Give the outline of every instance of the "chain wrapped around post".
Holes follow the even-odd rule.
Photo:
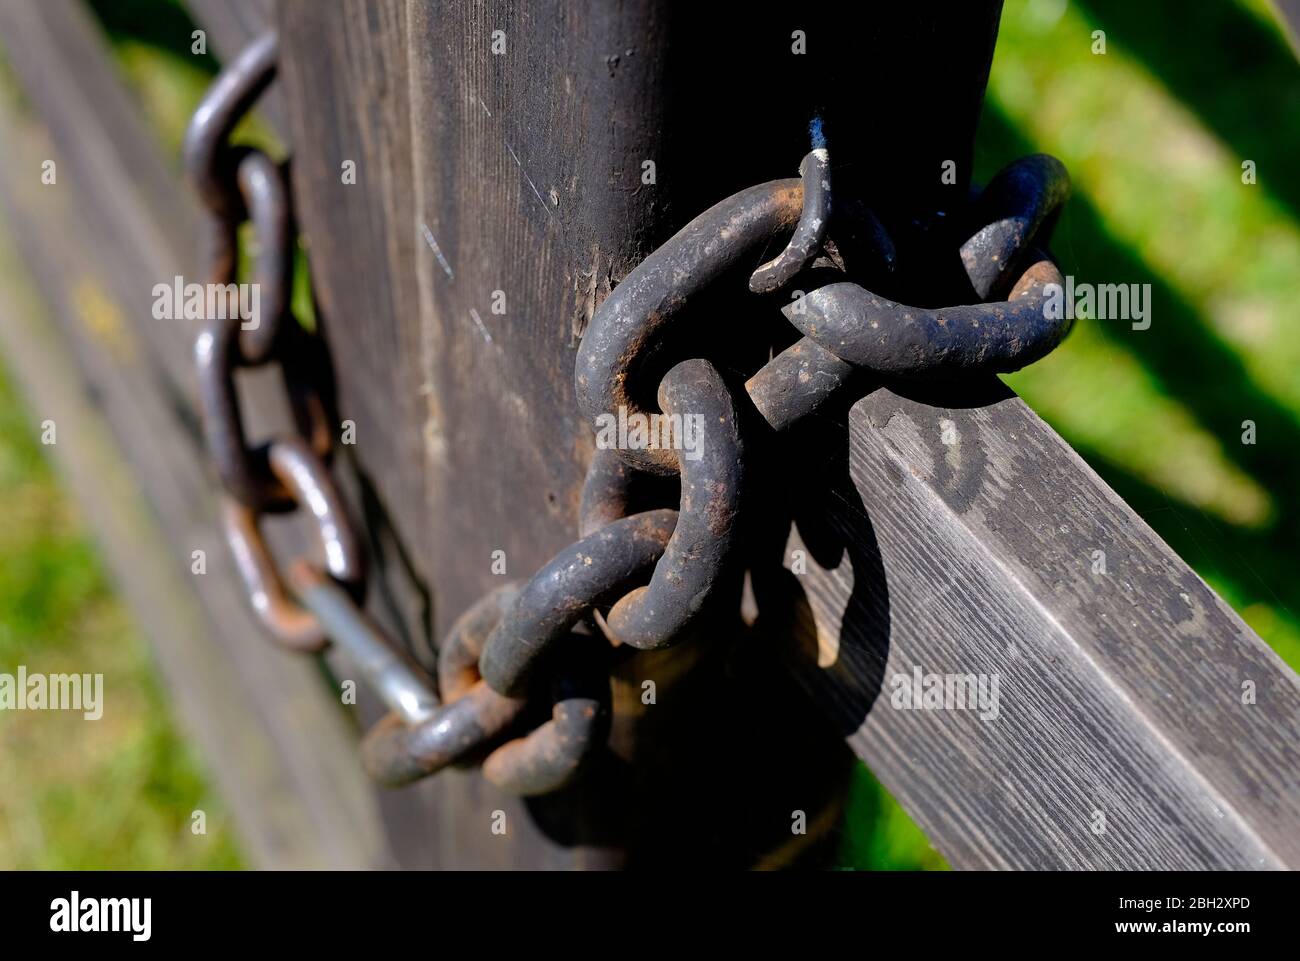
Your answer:
[[[813,264],[835,232],[828,150],[818,147],[801,163],[801,181],[775,181],[734,194],[693,220],[631,272],[598,308],[578,349],[575,379],[579,403],[594,425],[640,416],[649,423],[648,437],[670,437],[670,443],[597,450],[583,490],[582,540],[562,554],[529,583],[488,639],[480,665],[483,677],[502,694],[521,693],[545,653],[579,617],[603,607],[608,634],[622,643],[640,649],[671,645],[682,634],[732,560],[744,464],[737,407],[714,367],[703,359],[685,360],[669,370],[658,386],[658,412],[639,405],[642,370],[690,301],[718,279],[793,228],[783,252],[751,273],[750,291],[768,294],[782,289]],[[1020,273],[1006,300],[929,311],[893,303],[847,280],[823,285],[782,311],[804,337],[772,359],[744,385],[759,415],[778,432],[816,411],[863,368],[884,376],[927,376],[942,372],[1012,371],[1046,354],[1067,334],[1070,321],[1049,319],[1044,308],[1045,285],[1062,282],[1058,269],[1033,243],[1068,193],[1068,179],[1059,161],[1038,155],[1013,164],[996,176],[974,207],[986,220],[960,249],[971,285],[982,298],[1014,270]],[[602,606],[608,588],[584,548],[602,533],[619,530],[638,473],[680,475],[681,495],[676,525],[646,584]],[[698,463],[671,442],[685,413],[697,413],[712,428]],[[586,612],[565,604],[559,617],[552,606],[557,595],[585,599]],[[572,582],[600,584],[598,592],[570,591]],[[857,216],[844,227],[859,231],[865,218]],[[892,251],[892,244],[876,240],[875,248]],[[880,226],[868,216],[869,229],[878,234]]]
[[[1043,247],[1069,188],[1061,163],[1038,154],[1001,170],[968,207],[959,256],[976,303],[931,309],[894,302],[860,283],[892,272],[896,250],[884,227],[858,198],[832,196],[831,151],[819,144],[801,162],[798,177],[744,189],[700,214],[637,266],[598,307],[576,353],[575,386],[580,409],[598,431],[612,423],[640,422],[648,443],[597,445],[583,488],[580,536],[525,582],[491,591],[457,619],[440,649],[436,685],[403,658],[362,610],[366,578],[361,546],[329,473],[332,434],[326,404],[299,363],[307,338],[289,313],[294,231],[284,170],[259,151],[229,146],[229,132],[275,75],[274,35],[256,40],[216,81],[191,122],[184,151],[191,178],[211,217],[213,281],[229,286],[237,274],[236,228],[250,219],[260,244],[253,275],[268,293],[270,323],[245,329],[231,309],[207,322],[195,345],[205,432],[224,489],[222,513],[227,537],[254,609],[273,636],[292,649],[312,652],[332,643],[346,650],[390,711],[361,742],[362,764],[382,784],[404,784],[450,765],[480,761],[487,780],[519,795],[547,794],[572,782],[604,746],[609,732],[611,642],[631,650],[666,647],[682,640],[739,568],[750,411],[779,434],[852,387],[861,371],[884,379],[1014,371],[1051,351],[1068,332],[1070,320],[1049,318],[1044,298],[1063,278]],[[689,313],[686,307],[738,270],[749,271],[748,294],[768,296],[802,283],[811,289],[780,310],[798,336],[739,386],[732,387],[709,359],[681,352],[682,337],[666,337]],[[279,363],[301,434],[253,447],[245,437],[234,379],[236,368]],[[259,528],[262,514],[305,507],[313,516],[325,564],[297,558],[286,581]],[[637,490],[657,476],[678,477],[677,506],[635,510]],[[762,252],[785,238],[780,254],[758,266]]]

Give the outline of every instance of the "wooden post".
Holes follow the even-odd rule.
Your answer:
[[[887,12],[850,25],[830,11],[799,10],[768,21],[710,5],[519,3],[286,2],[279,8],[296,195],[345,409],[357,422],[359,467],[370,513],[403,562],[383,566],[394,619],[421,640],[427,600],[436,634],[493,583],[492,552],[503,550],[510,578],[525,578],[576,536],[577,497],[593,443],[571,387],[575,347],[597,304],[632,267],[695,214],[738,188],[795,173],[818,113],[843,154],[846,183],[874,183],[903,210],[936,210],[940,161],[954,158],[967,181],[971,143],[996,26],[998,3],[968,4],[962,12]],[[442,778],[421,788],[442,864],[557,864],[556,845],[585,841],[587,862],[633,863],[684,856],[754,864],[776,836],[790,837],[791,809],[812,808],[832,826],[847,759],[788,680],[761,672],[728,685],[717,657],[702,666],[682,654],[633,660],[620,679],[622,731],[621,750],[639,772],[606,771],[575,797],[529,805],[551,840],[534,831],[520,809],[478,783]],[[697,677],[674,701],[647,712],[639,702],[640,678],[685,673],[689,664]],[[674,733],[670,755],[639,748],[647,713]],[[795,792],[751,789],[801,758]],[[520,827],[506,840],[486,841],[489,813],[500,808]],[[705,824],[723,803],[758,806],[763,815]],[[435,854],[432,841],[407,845],[407,864],[428,865]],[[746,330],[722,319],[709,337],[744,338]],[[614,824],[596,823],[595,809],[622,811]],[[347,162],[355,164],[356,184],[342,182]],[[708,852],[706,837],[728,838]],[[781,735],[769,720],[786,716]]]

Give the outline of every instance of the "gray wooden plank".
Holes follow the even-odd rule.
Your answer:
[[[0,4],[0,39],[9,65],[61,152],[57,169],[59,183],[77,190],[86,209],[85,226],[91,240],[112,263],[111,288],[131,309],[142,329],[141,346],[179,389],[192,374],[189,346],[175,335],[174,322],[151,318],[151,287],[130,286],[131,279],[139,277],[170,279],[176,263],[197,264],[200,234],[197,207],[177,186],[176,174],[161,155],[111,60],[102,32],[80,0],[51,0],[37,4]]]
[[[205,480],[195,466],[187,477],[175,460],[189,452],[165,417],[148,417],[136,406],[132,428],[115,390],[81,369],[59,335],[73,325],[99,322],[121,308],[89,292],[102,290],[102,275],[84,259],[48,264],[50,250],[70,251],[67,239],[78,225],[66,218],[52,218],[43,206],[38,220],[19,210],[11,189],[3,192],[6,236],[24,235],[27,255],[42,259],[20,267],[7,242],[4,251],[5,294],[0,322],[0,343],[37,420],[54,419],[60,433],[53,452],[108,558],[115,581],[153,644],[178,716],[198,746],[235,821],[244,850],[253,865],[270,868],[361,867],[385,863],[381,839],[367,825],[364,806],[346,812],[347,833],[331,837],[322,832],[319,813],[301,803],[301,789],[278,744],[267,737],[265,712],[255,702],[269,693],[251,684],[231,641],[257,629],[243,610],[233,572],[221,559],[222,548],[213,529],[180,517],[180,505]],[[314,712],[303,698],[319,698],[316,681],[295,662],[268,674],[266,683],[287,682],[276,694],[299,724],[312,722]],[[71,280],[75,293],[58,300],[62,318],[52,322],[38,293],[15,281],[29,268],[49,297],[51,279]],[[326,716],[323,727],[310,733],[326,750],[348,739],[338,723]],[[189,573],[189,552],[197,546],[208,552],[211,567],[201,579]],[[120,433],[141,431],[124,454]],[[13,148],[15,130],[5,123],[6,143]],[[336,789],[337,797],[348,798],[346,778]],[[33,233],[57,232],[36,243]],[[254,661],[286,658],[273,652]],[[161,410],[166,398],[154,396]],[[136,475],[146,466],[144,483]]]
[[[834,505],[826,517],[806,516],[786,549],[808,552],[807,576],[787,576],[765,596],[793,601],[772,623],[799,624],[788,652],[800,678],[829,710],[852,745],[955,866],[973,868],[1293,868],[1300,865],[1300,680],[1025,404],[1001,387],[956,409],[945,398],[909,399],[879,388],[852,408],[847,436],[826,433],[827,446],[809,454],[809,474],[831,479],[798,492]],[[986,721],[970,710],[904,710],[893,707],[894,678],[919,668],[925,673],[999,676],[1000,696],[997,719]],[[1242,697],[1245,682],[1253,683],[1254,703]]]
[[[374,794],[355,761],[355,737],[312,662],[276,650],[250,614],[219,534],[214,485],[196,428],[190,324],[151,318],[152,285],[188,271],[184,251],[160,241],[187,210],[184,192],[156,157],[143,161],[154,201],[114,221],[115,204],[132,202],[135,171],[121,162],[138,148],[120,140],[139,128],[138,118],[120,126],[95,123],[97,95],[107,90],[109,103],[126,104],[107,59],[100,56],[75,89],[62,88],[63,97],[84,95],[89,101],[72,109],[59,96],[36,104],[59,114],[49,125],[50,138],[13,112],[5,95],[6,163],[3,187],[7,214],[32,272],[81,371],[94,405],[112,425],[118,443],[138,477],[150,509],[167,536],[167,558],[129,558],[132,542],[122,525],[108,529],[125,542],[109,546],[113,557],[146,573],[171,564],[188,573],[190,551],[199,546],[208,552],[209,574],[194,580],[208,629],[150,631],[185,710],[239,819],[248,819],[255,857],[267,865],[363,867],[390,863],[374,809]],[[45,5],[5,6],[2,28],[7,50],[27,44],[20,57],[32,65],[69,47],[65,32],[85,34],[90,30],[79,7],[61,2]],[[148,257],[121,257],[135,231],[154,238]],[[40,162],[48,157],[64,172],[55,186],[40,185]],[[264,744],[255,749],[244,741],[254,723]],[[147,604],[148,592],[136,584],[131,596]],[[42,74],[18,70],[21,79],[34,83]],[[173,583],[159,573],[160,589]]]
[[[1274,0],[1274,6],[1279,14],[1283,29],[1294,51],[1300,57],[1300,0]]]

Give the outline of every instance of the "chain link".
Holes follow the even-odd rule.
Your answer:
[[[364,613],[365,560],[327,467],[332,440],[326,395],[304,368],[311,345],[289,314],[294,230],[283,169],[257,151],[229,146],[230,131],[274,77],[277,44],[273,35],[256,40],[217,80],[192,120],[184,151],[195,188],[213,217],[212,276],[223,285],[235,279],[237,225],[251,219],[260,247],[253,273],[268,292],[271,322],[264,328],[240,331],[238,319],[209,320],[195,345],[206,437],[225,491],[222,510],[227,536],[253,607],[272,635],[294,650],[318,651],[331,642],[346,650],[391,712],[362,739],[362,763],[378,782],[401,785],[454,764],[480,762],[487,780],[518,795],[546,794],[572,782],[606,744],[610,723],[610,660],[615,648],[654,649],[681,642],[725,586],[737,583],[747,457],[760,425],[781,433],[855,387],[860,375],[906,378],[1014,370],[1046,354],[1068,333],[1069,321],[1046,318],[1044,292],[1061,274],[1036,242],[1047,237],[1069,189],[1064,167],[1049,156],[1026,157],[1002,170],[968,207],[969,230],[958,251],[975,304],[930,309],[892,302],[861,283],[890,283],[897,256],[887,231],[858,198],[832,199],[831,153],[820,146],[802,160],[799,179],[778,180],[741,191],[702,213],[637,266],[599,306],[578,349],[574,374],[579,406],[595,427],[642,417],[656,443],[597,448],[584,483],[579,537],[526,581],[489,592],[456,621],[440,649],[436,687],[404,659]],[[732,386],[706,357],[681,356],[681,338],[669,336],[699,300],[788,234],[780,253],[749,273],[749,292],[770,297],[800,284],[810,290],[780,310],[798,335],[740,386]],[[237,367],[279,363],[301,434],[252,448],[245,437],[233,375]],[[324,564],[295,559],[287,583],[259,530],[263,513],[305,508],[313,515]],[[658,476],[679,479],[677,509],[650,504]],[[683,426],[691,416],[707,426],[707,442],[689,450]],[[669,353],[679,360],[656,379]]]

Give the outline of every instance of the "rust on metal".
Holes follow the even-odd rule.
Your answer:
[[[783,431],[815,411],[825,402],[838,395],[860,373],[859,369],[807,337],[803,337],[771,360],[746,382],[746,390],[757,411],[774,430]]]
[[[293,600],[278,572],[278,566],[259,528],[257,513],[230,497],[224,495],[221,499],[221,515],[224,532],[248,599],[256,615],[273,637],[287,648],[309,653],[321,651],[329,643],[317,619]]]
[[[648,584],[634,589],[617,601],[606,616],[608,627],[619,640],[641,650],[669,646],[703,609],[727,568],[737,539],[737,526],[744,480],[744,451],[737,411],[728,388],[710,362],[697,359],[676,364],[665,376],[659,387],[659,403],[667,418],[684,431],[693,422],[699,425],[693,448],[683,440],[676,447],[681,481],[680,504],[676,526]]]
[[[361,756],[368,774],[384,785],[397,786],[432,774],[500,738],[527,707],[523,699],[503,697],[486,686],[472,671],[472,660],[469,665],[472,676],[463,678],[464,654],[482,645],[481,635],[493,626],[500,614],[500,605],[514,595],[512,587],[489,593],[454,622],[440,654],[439,675],[452,678],[452,690],[442,689],[442,703],[416,717],[395,708],[372,728],[362,742]],[[430,685],[419,686],[433,701],[437,699]],[[449,652],[453,662],[445,671],[441,661]]]
[[[624,462],[613,447],[598,447],[595,451],[584,479],[579,510],[580,519],[579,534],[583,538],[612,522],[630,515],[634,485],[642,475]]]
[[[662,509],[639,513],[607,524],[561,551],[527,582],[490,636],[480,660],[480,674],[494,690],[509,696],[525,696],[540,660],[568,635],[575,624],[596,607],[615,598],[648,576],[664,550],[679,518],[676,510]]]
[[[313,518],[318,538],[324,557],[324,570],[337,582],[345,586],[358,598],[363,594],[366,578],[365,558],[338,491],[324,462],[299,438],[289,437],[272,442],[269,449],[269,461],[272,472],[291,493],[298,508],[307,510]]]
[[[938,370],[1014,370],[1046,354],[1068,333],[1069,323],[1046,319],[1042,299],[1047,284],[1061,282],[1058,269],[1033,243],[1047,236],[1069,191],[1068,175],[1059,160],[1038,154],[1009,164],[993,178],[972,206],[968,221],[981,224],[960,247],[960,256],[973,290],[984,300],[1004,287],[1012,269],[1021,271],[1007,301],[929,311],[896,305],[849,283],[826,284],[782,310],[805,336],[776,356],[747,382],[746,388],[759,413],[775,430],[785,430],[854,383],[862,383],[867,372],[907,376]],[[834,226],[835,240],[861,273],[878,256],[885,276],[893,270],[894,248],[882,226],[859,201],[838,204]]]
[[[1039,236],[1048,237],[1058,212],[1068,196],[1070,187],[1068,173],[1060,161],[1048,155],[1036,154],[1017,160],[1000,170],[982,191],[969,211],[969,220],[977,229],[961,246],[961,256],[968,278],[980,299],[985,300],[1004,291],[1010,279],[1016,276],[1020,258]]]
[[[498,745],[526,712],[527,699],[499,694],[474,675],[471,654],[483,646],[484,636],[502,616],[516,595],[516,587],[509,585],[487,594],[454,623],[440,656],[439,675],[451,683],[441,691],[447,702],[414,720],[396,710],[379,722],[362,743],[362,761],[368,773],[380,782],[393,787],[429,775],[483,749],[495,746],[483,762],[484,777],[505,791],[522,797],[558,790],[579,775],[588,760],[604,746],[608,731],[608,678],[603,662],[589,649],[592,638],[575,637],[556,666],[551,717],[535,729]],[[444,668],[442,661],[449,653],[453,662]]]
[[[1024,273],[1010,300],[932,309],[909,306],[880,297],[851,282],[833,283],[807,294],[802,312],[786,306],[784,314],[803,334],[848,363],[893,377],[920,377],[937,373],[1014,371],[1046,355],[1064,338],[1072,323],[1066,316],[1050,317],[1046,307],[1048,285],[1063,283],[1058,269],[1040,252]]]
[[[443,644],[439,647],[437,664],[439,693],[446,702],[458,700],[480,679],[478,664],[488,637],[518,593],[519,585],[512,582],[492,591],[466,611],[454,622]]]
[[[584,765],[605,744],[609,730],[608,698],[570,696],[555,701],[550,719],[524,737],[509,741],[491,753],[483,762],[482,773],[489,782],[517,796],[535,796],[556,791],[570,783],[580,774]]]
[[[237,182],[256,234],[257,248],[253,280],[259,287],[259,314],[257,326],[240,331],[240,350],[243,363],[249,365],[261,364],[269,358],[289,314],[292,284],[294,230],[289,201],[289,193],[282,169],[261,151],[249,150],[244,153],[237,165]]]
[[[609,675],[609,648],[602,638],[574,631],[561,645],[551,665],[550,683],[537,693],[542,700],[549,696],[551,710],[549,718],[526,735],[509,741],[492,751],[483,762],[482,772],[487,781],[517,796],[534,796],[558,790],[575,780],[589,763],[606,745],[610,728],[611,690]]]
[[[245,435],[233,373],[239,361],[238,346],[239,324],[219,318],[207,321],[195,341],[195,356],[200,414],[207,447],[226,492],[242,504],[259,511],[284,511],[293,508],[293,501],[287,489],[273,476],[268,463],[266,445],[251,449]]]
[[[860,379],[859,368],[893,376],[921,376],[935,370],[1014,370],[1048,353],[1068,332],[1069,322],[1047,318],[1042,308],[1045,287],[1060,275],[1043,253],[1028,253],[1035,239],[1048,233],[1068,192],[1068,177],[1058,160],[1038,154],[1013,163],[998,174],[972,206],[969,218],[983,224],[961,245],[960,254],[972,286],[982,299],[1004,286],[1009,275],[1025,277],[1006,301],[929,310],[894,303],[846,280],[823,284],[782,311],[805,336],[751,377],[746,387],[760,415],[776,430],[785,430]],[[792,197],[789,180],[746,190],[710,208],[639,265],[598,310],[579,350],[576,380],[580,405],[592,420],[620,409],[657,418],[638,404],[633,386],[643,356],[652,352],[669,321],[681,311],[687,299],[735,262],[737,244],[747,252],[789,226],[788,217],[776,214],[773,199],[780,190]],[[824,246],[839,243],[830,261],[842,264],[846,253],[856,274],[892,274],[895,254],[891,239],[869,209],[852,197],[839,206]],[[618,454],[634,468],[669,474],[678,466],[670,451],[622,449]],[[778,289],[766,267],[796,261],[782,255],[755,274],[760,290]],[[825,273],[810,268],[818,250],[798,244],[798,260],[810,279]]]
[[[633,386],[643,360],[689,300],[712,284],[719,274],[761,251],[763,247],[795,226],[802,211],[803,189],[800,180],[787,179],[767,183],[738,192],[699,215],[634,269],[598,308],[580,345],[577,357],[575,380],[578,405],[594,425],[601,414],[650,417],[654,431],[655,412],[644,409]],[[630,465],[651,473],[670,474],[677,472],[676,458],[670,449],[622,449],[618,452]]]
[[[207,447],[226,491],[241,503],[261,511],[282,512],[293,508],[295,503],[289,490],[270,468],[267,445],[250,447],[244,430],[234,378],[235,370],[241,363],[238,323],[219,318],[207,321],[196,340],[195,347],[200,413]],[[333,441],[326,405],[314,387],[284,369],[283,373],[295,416],[316,457],[328,462]]]
[[[364,592],[365,574],[364,557],[345,514],[342,502],[325,466],[300,439],[286,438],[270,444],[268,461],[271,470],[288,492],[293,504],[306,508],[313,515],[325,572],[359,598]],[[283,644],[296,650],[317,651],[325,645],[325,635],[316,618],[291,598],[259,526],[260,513],[227,496],[223,501],[223,527],[252,607],[270,633]]]
[[[333,645],[347,652],[352,663],[385,705],[408,724],[417,724],[433,717],[439,705],[437,696],[423,675],[423,671],[404,656],[388,641],[383,632],[361,609],[355,596],[335,580],[300,557],[290,567],[290,580],[301,603],[316,619]]]
[[[799,169],[803,191],[802,209],[798,223],[785,249],[775,258],[759,267],[750,277],[749,288],[752,292],[761,294],[772,293],[786,286],[797,274],[811,263],[824,246],[831,220],[832,196],[829,154],[825,147],[817,147],[804,157]]]
[[[364,769],[376,781],[387,786],[399,786],[433,774],[498,737],[518,718],[526,705],[523,699],[506,698],[493,691],[482,681],[472,686],[459,700],[439,707],[431,720],[411,726],[399,714],[391,713],[379,721],[362,741],[361,756]]]

